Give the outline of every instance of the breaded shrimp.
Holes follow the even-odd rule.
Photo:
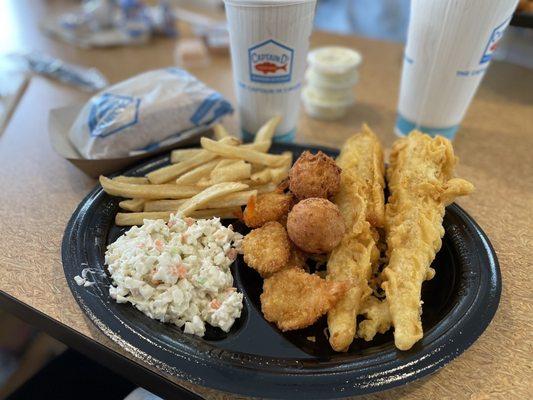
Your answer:
[[[253,228],[259,227],[270,221],[276,221],[283,220],[290,210],[293,204],[293,196],[290,194],[275,192],[259,194],[257,197],[251,197],[244,211],[244,221],[247,226]]]
[[[273,221],[267,223],[261,227],[253,230],[244,237],[243,244],[244,261],[252,268],[259,272],[262,277],[266,277],[273,273],[278,271],[287,266],[291,253],[291,245],[285,228],[278,222]]]
[[[263,282],[263,292],[260,298],[263,314],[267,321],[275,323],[281,331],[300,329],[311,325],[334,306],[347,289],[346,285],[342,282],[327,281],[314,274],[310,274],[298,268],[288,268],[274,274]]]

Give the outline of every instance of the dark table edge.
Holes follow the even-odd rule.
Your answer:
[[[200,400],[204,398],[175,383],[174,383],[142,365],[131,360],[123,355],[64,324],[50,317],[38,310],[24,303],[5,292],[0,290],[0,308],[18,317],[29,324],[46,333],[94,361],[107,367],[123,377],[165,399]]]

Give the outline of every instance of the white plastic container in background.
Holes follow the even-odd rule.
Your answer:
[[[306,84],[302,93],[302,100],[307,114],[313,118],[325,120],[334,120],[339,119],[346,115],[348,110],[353,104],[355,100],[354,91],[354,86],[357,82],[359,77],[357,69],[362,60],[360,53],[353,49],[336,46],[328,46],[315,49],[309,52],[307,59],[309,65],[306,74]]]
[[[244,138],[253,136],[264,123],[274,115],[282,115],[282,120],[276,129],[275,141],[289,141],[293,139],[296,130],[299,113],[301,87],[306,64],[306,59],[313,22],[316,0],[224,0],[229,24],[231,55],[241,127]]]
[[[398,117],[395,130],[398,135],[405,135],[415,128],[433,135],[439,134],[449,138],[453,138],[488,66],[498,43],[510,21],[519,0],[412,0],[408,36],[404,58],[398,110]]]
[[[329,94],[324,96],[324,90],[317,90],[314,86],[308,85],[303,89],[302,98],[306,112],[310,116],[317,119],[331,121],[341,118],[345,116],[350,106],[352,106],[355,100],[351,88],[347,89],[350,93],[344,96],[335,95]]]
[[[319,87],[326,89],[344,89],[348,87],[353,87],[357,83],[359,79],[359,75],[357,71],[351,71],[350,73],[339,75],[325,75],[317,73],[315,70],[309,68],[305,74],[305,78],[308,83],[314,86]]]

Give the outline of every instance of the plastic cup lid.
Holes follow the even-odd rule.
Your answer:
[[[325,74],[342,74],[354,69],[361,63],[362,57],[358,51],[345,47],[335,46],[316,48],[315,50],[308,53],[307,60],[310,66],[314,68],[319,72]]]

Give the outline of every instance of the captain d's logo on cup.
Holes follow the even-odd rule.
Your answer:
[[[500,40],[505,30],[510,23],[511,17],[509,17],[500,24],[493,30],[486,46],[483,54],[481,59],[479,63],[480,64],[486,63],[490,61],[493,55],[496,50]]]
[[[290,81],[292,76],[292,67],[294,50],[272,39],[251,46],[248,51],[250,79],[252,82],[267,83],[285,83]]]

